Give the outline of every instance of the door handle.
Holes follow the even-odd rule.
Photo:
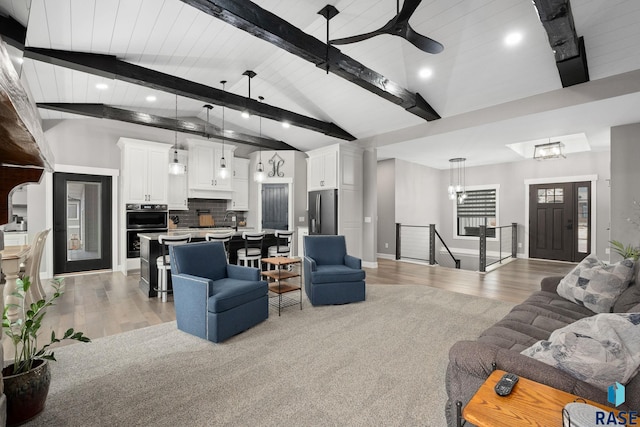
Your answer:
[[[317,233],[321,233],[321,195],[317,193],[316,198],[316,217],[317,229]]]
[[[573,228],[573,222],[572,220],[568,220],[568,222],[566,228],[568,230],[572,230]]]

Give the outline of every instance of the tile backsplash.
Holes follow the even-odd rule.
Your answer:
[[[173,210],[169,211],[170,218],[176,216],[180,219],[177,227],[182,228],[199,225],[198,210],[209,210],[208,214],[211,214],[214,220],[215,226],[232,226],[234,225],[230,214],[225,222],[224,218],[227,212],[227,200],[203,199],[188,199],[188,204],[189,210]],[[237,212],[237,220],[240,221],[244,219],[244,212]]]

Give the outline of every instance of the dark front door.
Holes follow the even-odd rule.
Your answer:
[[[59,173],[54,173],[53,189],[54,193],[54,210],[53,214],[54,226],[53,240],[54,250],[54,273],[59,274],[93,270],[108,269],[112,268],[112,256],[111,177],[79,174]]]
[[[288,198],[289,184],[262,184],[262,229],[269,229],[288,230]]]
[[[530,224],[529,246],[530,257],[555,260],[577,262],[584,258],[590,251],[590,216],[591,211],[590,182],[574,183],[540,184],[531,186],[529,198],[530,204],[529,220]]]

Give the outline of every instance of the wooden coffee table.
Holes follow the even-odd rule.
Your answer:
[[[495,385],[505,372],[501,370],[495,370],[487,379],[463,410],[463,416],[465,420],[479,427],[508,427],[529,426],[562,427],[562,410],[566,404],[576,401],[587,403],[607,411],[617,411],[607,406],[584,399],[572,394],[521,377],[510,395],[502,397],[496,394],[494,390]]]

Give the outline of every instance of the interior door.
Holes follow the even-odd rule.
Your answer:
[[[262,184],[262,228],[267,229],[288,230],[288,198],[289,184]]]
[[[54,274],[59,274],[83,271],[110,269],[112,265],[112,204],[111,176],[99,176],[63,173],[54,173],[53,189],[54,193],[54,210],[53,214],[54,226],[53,240],[54,250]]]
[[[529,249],[530,257],[535,258],[576,262],[584,258],[590,251],[591,234],[590,225],[591,211],[590,182],[558,183],[532,185],[530,189],[529,236]]]

